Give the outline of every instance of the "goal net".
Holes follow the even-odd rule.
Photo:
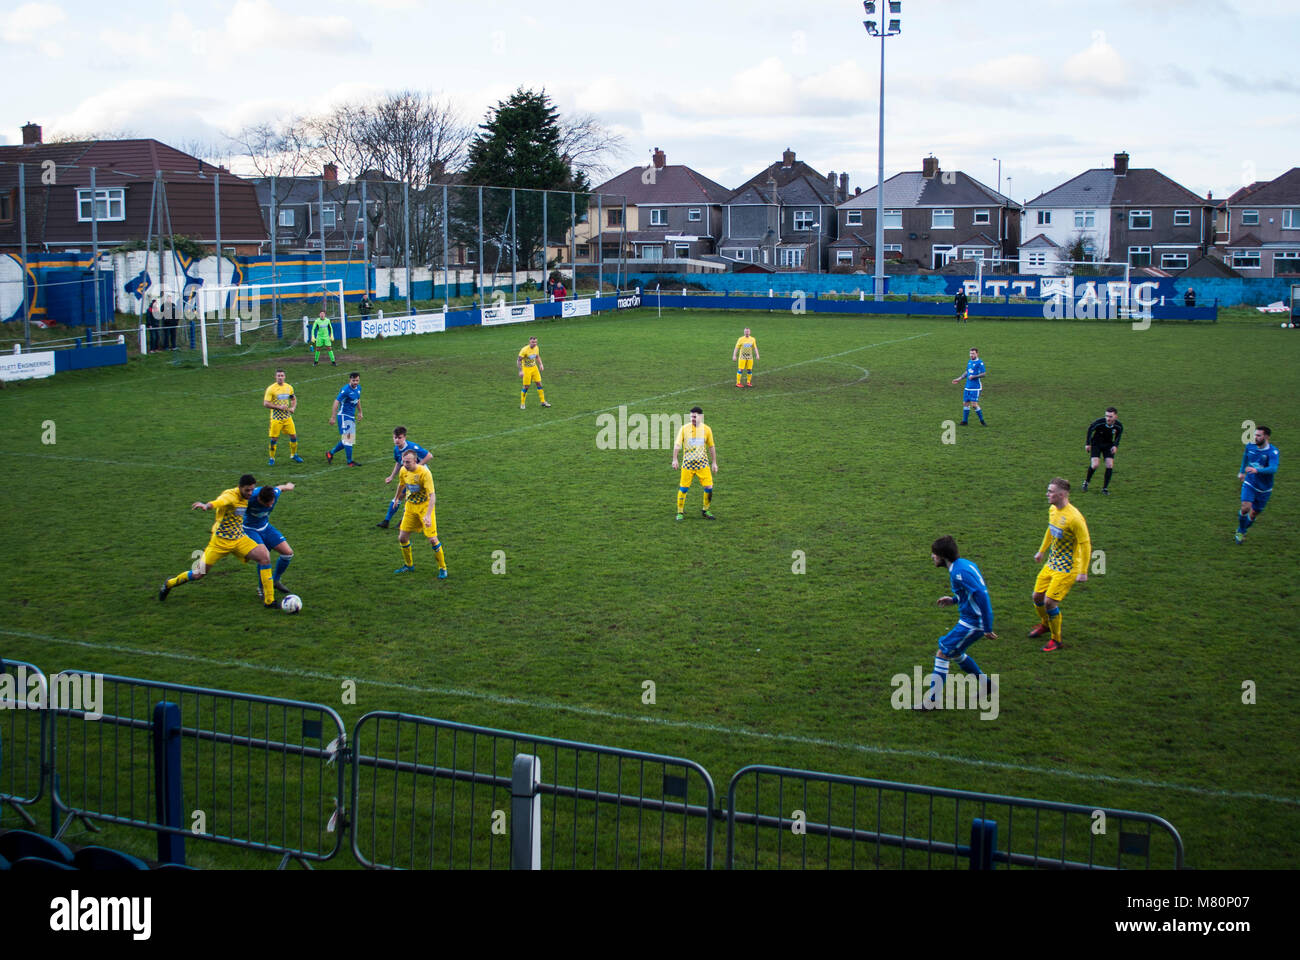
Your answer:
[[[332,326],[334,338],[343,349],[347,347],[346,312],[342,278],[302,281],[192,287],[189,306],[199,322],[203,364],[207,366],[210,353],[230,355],[283,351],[307,343],[310,321],[323,314]]]

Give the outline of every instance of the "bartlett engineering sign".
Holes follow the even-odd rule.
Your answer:
[[[51,350],[46,352],[0,355],[0,380],[4,381],[47,377],[55,375],[55,354]]]

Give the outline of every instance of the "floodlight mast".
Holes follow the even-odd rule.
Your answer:
[[[879,37],[881,42],[880,53],[879,124],[878,137],[878,169],[876,222],[874,296],[876,302],[883,302],[885,283],[883,247],[884,239],[883,217],[884,125],[884,39],[901,34],[901,0],[888,0],[890,19],[886,20],[883,4],[881,8],[879,25],[875,19],[862,21],[869,36]],[[873,0],[863,0],[864,10],[869,17],[876,15],[877,3]]]

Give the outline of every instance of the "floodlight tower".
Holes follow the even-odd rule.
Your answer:
[[[883,219],[884,124],[884,70],[885,38],[901,34],[901,0],[887,0],[890,18],[886,21],[883,1],[881,5],[879,24],[873,19],[862,21],[869,36],[880,38],[879,140],[875,256],[874,301],[883,301],[885,280],[883,249],[884,236]],[[867,15],[872,18],[877,13],[875,0],[864,0],[863,5]]]

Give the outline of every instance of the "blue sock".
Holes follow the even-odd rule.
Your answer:
[[[1254,519],[1248,514],[1243,514],[1241,517],[1241,529],[1244,533],[1249,527],[1253,525]]]
[[[293,555],[286,556],[280,555],[277,561],[273,577],[273,581],[277,582],[281,579],[283,574],[288,567]]]
[[[948,673],[948,661],[944,658],[936,655],[933,672],[934,676],[926,698],[932,709],[938,708],[942,700],[942,689]]]
[[[353,449],[351,445],[342,446],[346,454],[347,463],[351,463],[353,459]]]
[[[331,449],[330,453],[334,454],[344,449],[344,445],[340,441]]]
[[[969,412],[969,408],[964,408],[963,411],[962,423],[964,424],[968,422]]]
[[[982,424],[984,422],[984,418],[982,412],[982,408],[978,408],[976,412],[979,420]]]
[[[978,676],[981,672],[976,662],[967,654],[959,661],[959,665],[962,670],[967,673],[972,673]]]
[[[385,519],[385,523],[390,522],[397,509],[396,503],[390,500]]]

